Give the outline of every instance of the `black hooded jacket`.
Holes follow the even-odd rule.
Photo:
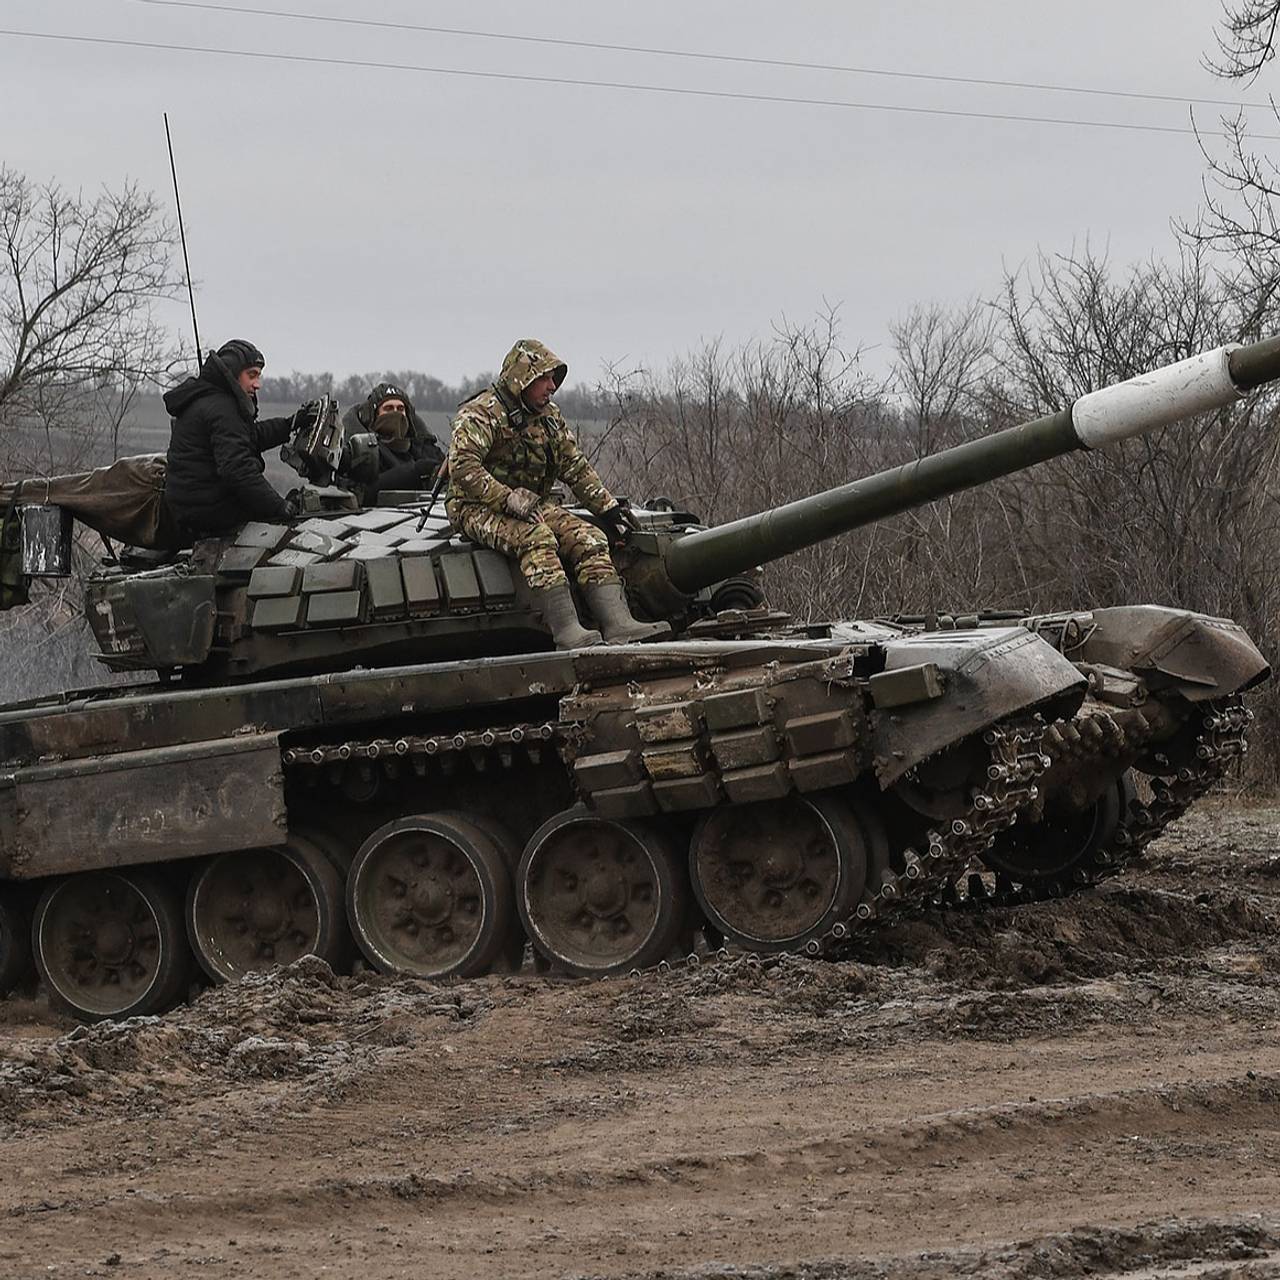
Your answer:
[[[376,484],[365,485],[367,498],[381,490],[413,490],[422,488],[425,481],[429,488],[439,467],[444,462],[444,455],[434,435],[425,425],[404,393],[394,387],[395,397],[404,400],[409,424],[409,450],[404,453],[396,452],[383,440],[378,441],[379,473]],[[344,433],[347,437],[364,432],[373,432],[377,406],[386,398],[389,384],[381,383],[372,389],[366,400],[348,409],[343,416]]]
[[[165,498],[181,530],[188,535],[225,532],[249,520],[286,520],[290,513],[284,499],[264,477],[263,452],[288,441],[292,419],[278,418],[256,421],[256,406],[217,354],[211,353],[202,366],[198,377],[189,378],[163,395],[164,405],[174,420],[167,456]]]

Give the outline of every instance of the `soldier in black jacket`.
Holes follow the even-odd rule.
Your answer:
[[[376,480],[365,483],[365,501],[372,501],[379,490],[410,490],[430,488],[444,459],[443,452],[430,430],[423,424],[406,393],[394,383],[384,382],[374,386],[365,401],[347,410],[342,419],[346,436],[363,432],[374,432],[378,438],[378,475]]]
[[[164,404],[173,419],[164,496],[184,540],[227,532],[249,520],[286,521],[296,512],[265,478],[263,452],[288,441],[293,420],[287,417],[257,420],[257,397],[264,361],[261,351],[246,340],[232,339],[206,358],[197,377],[189,378],[163,395]]]

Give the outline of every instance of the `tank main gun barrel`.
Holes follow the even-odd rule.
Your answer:
[[[672,585],[687,593],[832,537],[1076,450],[1091,449],[1149,432],[1200,413],[1227,406],[1255,388],[1280,377],[1280,338],[1271,338],[1248,345],[1222,347],[1087,394],[1057,413],[996,432],[880,473],[724,525],[687,535],[668,546],[664,561]]]

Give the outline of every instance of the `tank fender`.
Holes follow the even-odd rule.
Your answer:
[[[1088,684],[1083,675],[1046,640],[1020,627],[948,632],[926,632],[885,642],[885,671],[870,682],[873,704],[877,685],[892,692],[875,710],[872,740],[874,768],[881,786],[886,788],[923,760],[1006,717],[1038,711],[1049,719],[1073,713],[1082,702]],[[903,701],[913,687],[920,693],[916,700]]]
[[[1103,608],[1078,617],[1084,640],[1066,652],[1073,661],[1096,663],[1138,672],[1157,688],[1171,686],[1193,703],[1221,698],[1245,690],[1267,678],[1270,666],[1243,628],[1231,620],[1159,606],[1140,605]]]
[[[199,664],[209,657],[214,637],[217,612],[214,577],[210,575],[193,575],[174,578],[162,578],[127,581],[125,585],[146,650],[158,669]]]
[[[179,574],[169,568],[150,573],[89,584],[85,595],[89,622],[105,659],[138,662],[156,669],[200,664],[209,657],[213,643],[217,613],[215,579],[212,575]]]
[[[0,783],[0,875],[21,879],[107,867],[167,861],[281,843],[288,834],[279,735],[270,732],[37,765],[6,773]]]

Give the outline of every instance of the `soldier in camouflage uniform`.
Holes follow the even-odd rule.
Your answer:
[[[515,558],[560,649],[639,640],[669,633],[666,623],[642,623],[632,617],[603,531],[550,500],[555,482],[565,482],[581,504],[606,523],[619,539],[635,525],[634,518],[608,491],[584,454],[551,397],[567,375],[567,365],[536,339],[522,339],[509,351],[495,384],[463,403],[454,420],[448,458],[449,478],[447,510],[455,530]],[[570,565],[601,631],[584,628],[579,621],[561,557]]]

